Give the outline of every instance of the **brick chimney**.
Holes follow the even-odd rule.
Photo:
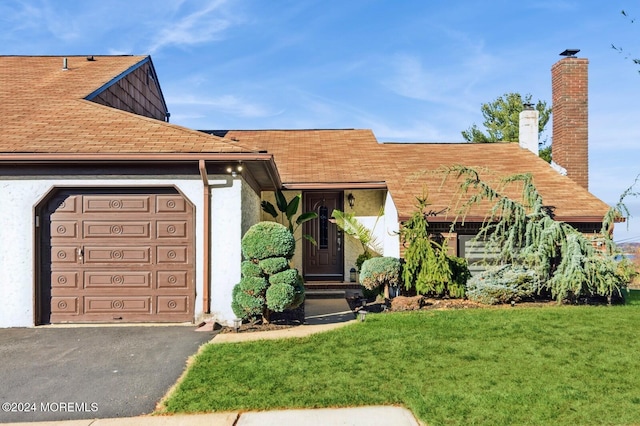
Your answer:
[[[553,163],[565,172],[567,176],[586,189],[588,189],[588,59],[573,56],[577,51],[566,51],[561,54],[567,56],[554,64],[551,69],[552,79],[553,136],[552,145],[552,155]]]

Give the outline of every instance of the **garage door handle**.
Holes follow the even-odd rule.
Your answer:
[[[83,256],[83,248],[79,247],[78,249],[77,247],[77,251],[78,259],[81,260],[82,260]]]

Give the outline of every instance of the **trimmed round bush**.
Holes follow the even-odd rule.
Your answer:
[[[250,260],[254,259],[261,260],[273,257],[283,257],[287,259],[292,259],[295,249],[295,238],[286,227],[276,222],[260,222],[250,227],[244,236],[241,243],[242,252],[245,258]]]
[[[362,266],[360,277],[361,284],[368,290],[373,290],[381,286],[397,286],[400,282],[400,271],[401,267],[399,259],[392,257],[375,257],[365,261]]]
[[[268,285],[267,280],[263,277],[245,277],[232,289],[232,302],[231,306],[234,313],[238,318],[248,319],[262,314],[265,301],[264,295]]]
[[[241,275],[246,278],[251,277],[263,277],[263,272],[259,265],[251,261],[242,261],[241,268]]]
[[[262,272],[267,275],[272,275],[287,270],[289,267],[289,261],[284,257],[274,257],[261,260],[258,265],[261,271]]]
[[[238,318],[247,319],[261,315],[263,312],[263,307],[265,302],[265,298],[261,296],[258,297],[250,295],[241,291],[236,296],[232,302],[232,309],[234,313]]]
[[[242,292],[252,295],[262,295],[268,286],[267,280],[262,277],[247,277],[241,279],[239,285]]]
[[[295,296],[295,290],[293,286],[282,283],[270,284],[266,292],[266,304],[269,309],[275,312],[281,312],[290,307],[290,305],[294,302]]]
[[[517,302],[534,297],[538,288],[536,284],[538,280],[535,271],[521,266],[508,264],[496,267],[492,267],[472,277],[467,283],[467,299],[489,305]]]
[[[270,276],[269,279],[269,284],[273,285],[278,284],[285,284],[295,288],[299,279],[299,272],[295,269],[289,269]]]

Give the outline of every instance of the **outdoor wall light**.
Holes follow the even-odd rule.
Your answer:
[[[226,168],[227,173],[228,173],[232,175],[232,177],[236,177],[238,173],[242,172],[243,168],[241,164],[240,164],[235,167],[230,166]]]
[[[353,194],[351,193],[349,193],[347,197],[347,200],[350,207],[351,208],[353,209],[355,202],[355,198]]]
[[[240,327],[242,323],[242,319],[238,318],[234,318],[233,321],[233,327],[235,332],[238,333]]]
[[[359,315],[359,318],[361,322],[364,322],[367,314],[368,314],[368,311],[364,310],[360,310],[358,311]]]

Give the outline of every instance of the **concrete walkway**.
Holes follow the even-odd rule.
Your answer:
[[[285,425],[308,426],[329,426],[333,425],[350,426],[421,426],[408,409],[394,406],[372,406],[364,407],[325,409],[293,410],[285,410],[261,412],[233,412],[190,415],[158,416],[146,416],[114,419],[76,420],[60,422],[16,423],[7,423],[8,425],[69,426],[233,426],[281,426]]]

